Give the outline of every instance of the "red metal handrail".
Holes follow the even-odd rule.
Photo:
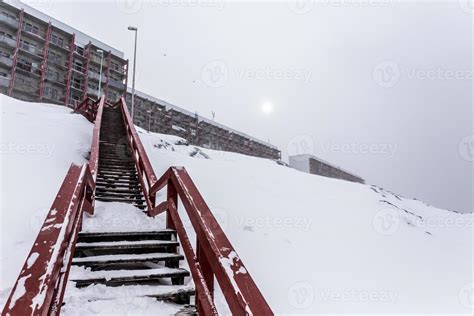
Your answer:
[[[271,309],[247,270],[245,266],[207,205],[199,191],[184,167],[170,167],[150,190],[150,195],[154,195],[167,185],[167,200],[159,205],[152,215],[156,215],[160,212],[167,211],[167,227],[176,230],[180,239],[196,285],[198,311],[206,315],[210,314],[214,307],[212,300],[214,288],[214,275],[217,280],[233,315],[273,315]],[[196,234],[196,254],[195,254],[177,211],[178,195],[183,203]]]
[[[81,102],[76,105],[74,109],[74,112],[79,113],[86,117],[90,122],[94,123],[98,114],[98,111],[101,104],[103,105],[105,101],[105,96],[103,96],[99,99],[97,100],[91,99],[93,98],[88,97]]]
[[[65,289],[77,237],[81,224],[83,211],[92,212],[93,206],[93,198],[92,194],[95,184],[87,164],[80,166],[72,164],[55,199],[17,280],[3,309],[2,315],[50,315],[59,314]]]
[[[157,178],[141,141],[137,133],[131,117],[128,111],[124,98],[122,97],[117,103],[121,110],[123,116],[127,134],[127,138],[131,149],[133,158],[136,164],[137,170],[148,209],[148,214],[150,215],[154,207],[155,199],[154,195],[148,194],[149,189],[154,185],[157,180]]]
[[[95,120],[92,139],[91,150],[89,161],[89,167],[95,182],[97,175],[98,168],[99,152],[99,147],[100,135],[102,119],[103,110],[105,102],[105,97],[104,95],[98,100],[98,104],[96,112],[93,116]]]
[[[133,157],[136,163],[145,198],[147,203],[149,216],[155,216],[163,212],[167,211],[167,228],[176,230],[189,265],[196,287],[198,312],[203,315],[217,315],[217,311],[213,300],[215,276],[223,292],[230,309],[233,315],[273,315],[272,311],[228,239],[184,167],[171,167],[158,181],[145,150],[137,133],[123,97],[119,102],[122,112]],[[179,195],[196,233],[196,253],[194,251],[181,219],[177,211]],[[167,185],[167,200],[155,206],[157,192],[164,188]]]

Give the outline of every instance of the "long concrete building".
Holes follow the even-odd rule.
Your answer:
[[[301,155],[289,156],[289,165],[293,168],[305,172],[312,174],[333,178],[354,182],[356,182],[364,184],[366,182],[361,177],[353,173],[332,164],[312,155],[306,154]]]
[[[113,102],[125,96],[130,106],[131,94],[127,89],[128,68],[129,62],[124,57],[124,53],[61,22],[19,1],[12,0],[7,3],[0,1],[0,93],[27,101],[52,103],[72,107],[86,98],[105,94],[109,101]],[[271,159],[280,159],[280,152],[277,147],[243,133],[237,131],[141,92],[137,91],[135,99],[134,123],[148,130],[184,137],[192,144],[209,148],[229,151]]]

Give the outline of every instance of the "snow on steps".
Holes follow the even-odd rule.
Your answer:
[[[96,231],[90,232],[84,231],[79,234],[78,240],[68,280],[68,287],[66,293],[64,311],[69,314],[77,308],[83,311],[97,311],[101,314],[110,313],[110,304],[117,305],[122,305],[124,309],[130,309],[136,305],[143,306],[146,315],[156,307],[160,306],[158,314],[175,314],[179,312],[184,315],[193,314],[193,307],[187,306],[185,311],[174,306],[173,312],[169,312],[170,306],[161,304],[156,301],[170,302],[174,304],[189,304],[195,293],[193,288],[184,284],[186,278],[191,275],[188,271],[180,267],[180,262],[185,257],[176,252],[179,243],[176,239],[176,232],[170,229],[143,231],[122,231]],[[98,209],[98,216],[103,211],[113,209],[115,204],[102,203],[105,208]],[[86,218],[84,228],[88,227],[88,218]],[[122,308],[118,313],[124,313]]]
[[[151,269],[124,270],[96,271],[92,271],[88,268],[73,266],[70,271],[69,280],[75,282],[77,287],[84,287],[93,284],[104,284],[108,286],[119,286],[129,284],[136,284],[149,283],[166,279],[171,279],[172,285],[178,285],[184,283],[184,277],[188,277],[190,275],[188,271],[184,269],[163,267]]]

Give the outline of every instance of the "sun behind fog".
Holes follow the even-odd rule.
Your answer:
[[[262,104],[261,109],[264,114],[269,114],[273,112],[274,108],[273,104],[269,101],[267,101]]]

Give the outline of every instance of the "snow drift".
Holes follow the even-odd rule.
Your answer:
[[[438,209],[419,201],[404,198],[374,186],[358,184],[306,174],[280,165],[273,161],[190,146],[180,137],[138,131],[158,177],[170,166],[185,166],[257,284],[276,314],[355,313],[469,313],[472,307],[473,229],[473,215]],[[71,162],[83,162],[90,147],[92,124],[64,107],[27,103],[0,96],[2,130],[1,193],[1,255],[0,304],[4,303],[58,189]],[[96,219],[90,219],[93,228],[101,218],[99,214]],[[163,220],[156,218],[157,228],[162,228]],[[153,221],[145,220],[146,226],[153,227]],[[220,306],[224,298],[216,297]],[[148,311],[139,309],[141,316]],[[133,217],[127,224],[133,225]]]

